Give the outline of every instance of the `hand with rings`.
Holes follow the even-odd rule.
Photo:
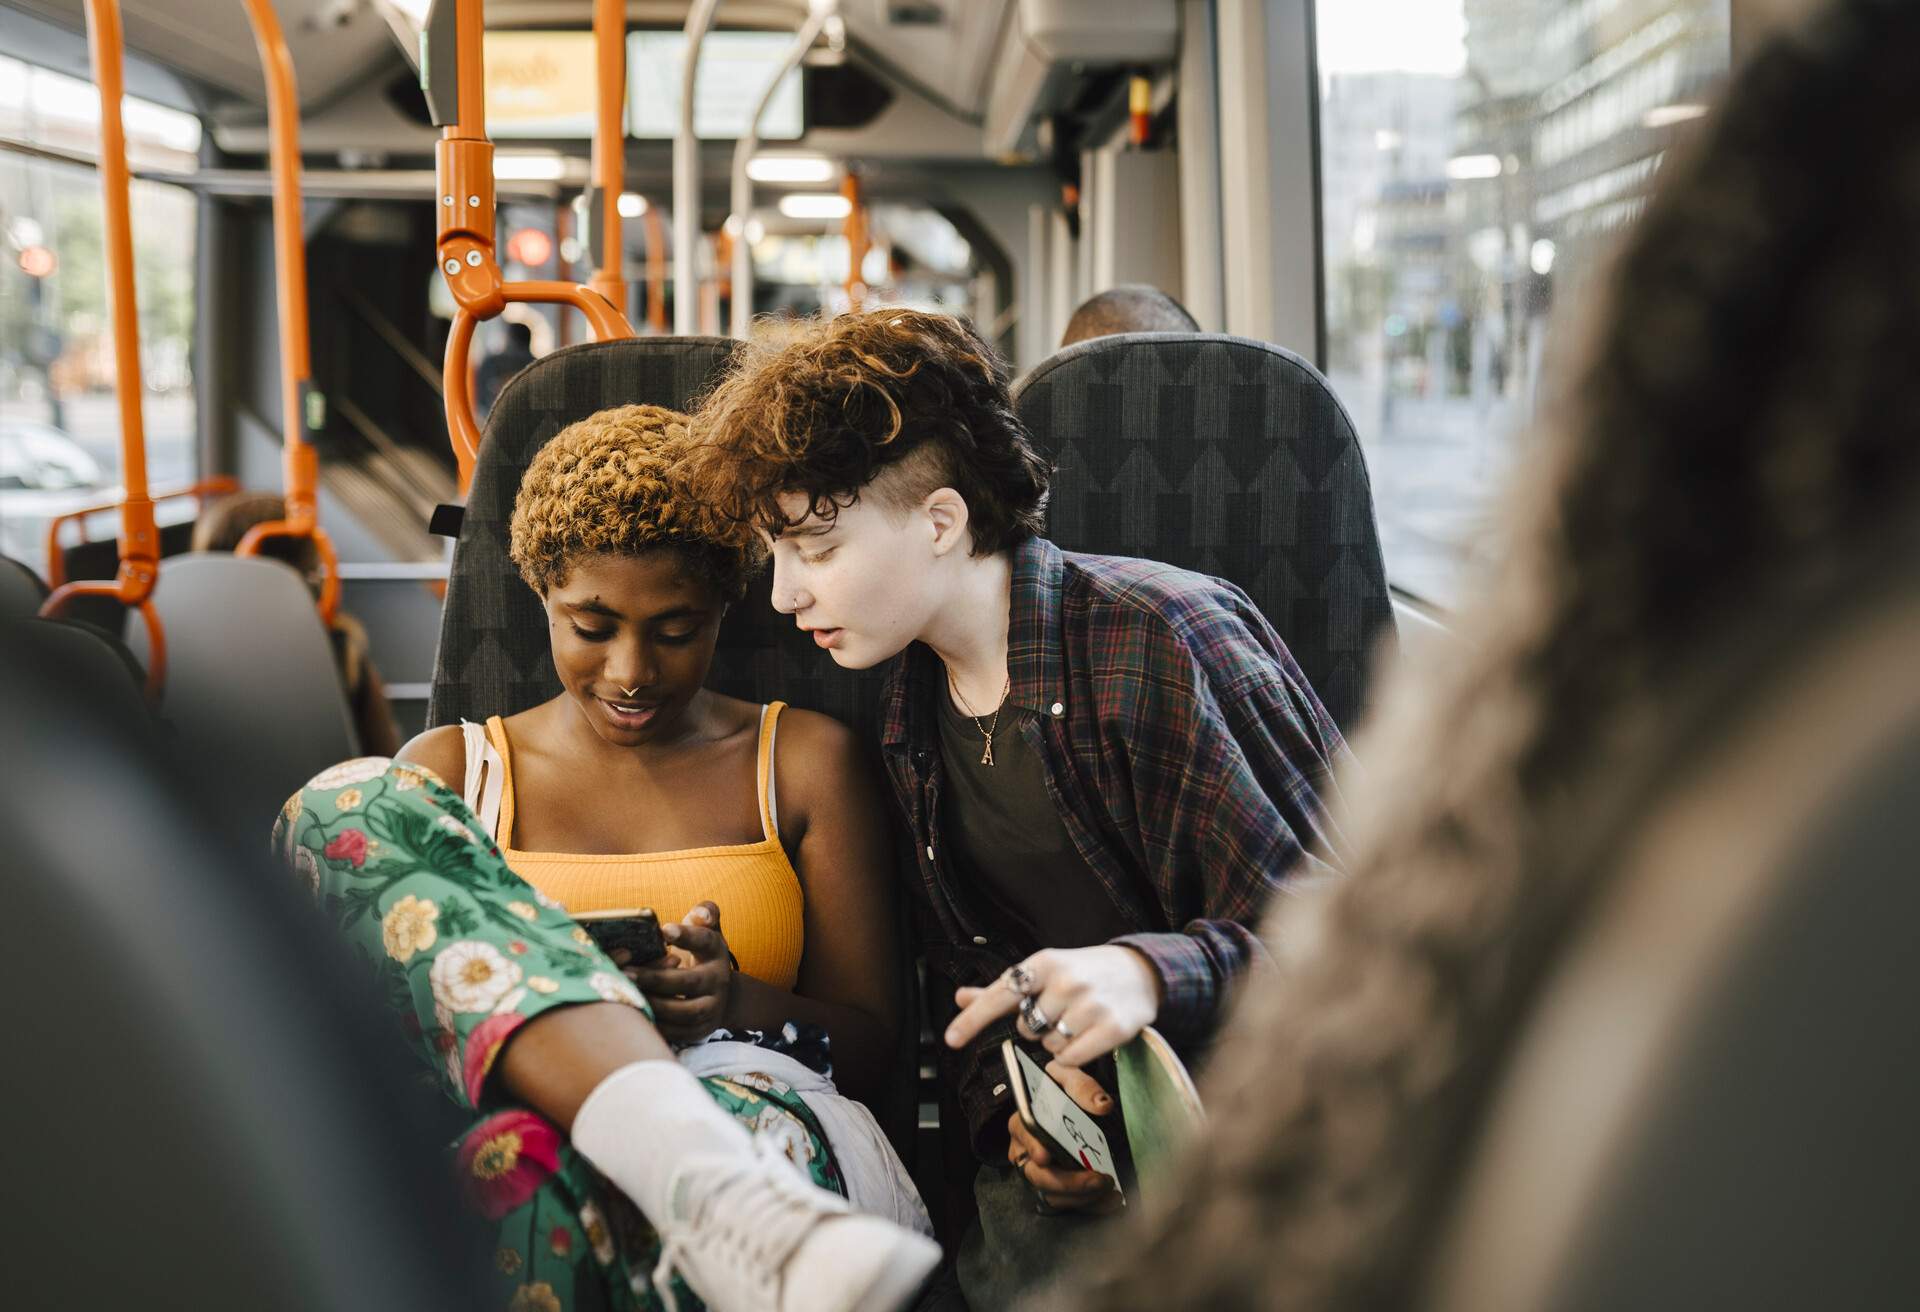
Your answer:
[[[959,989],[955,997],[961,1010],[946,1030],[945,1041],[952,1048],[964,1048],[996,1020],[1015,1014],[1018,1033],[1039,1043],[1065,1066],[1083,1066],[1128,1042],[1155,1019],[1162,999],[1158,974],[1145,956],[1126,946],[1108,945],[1091,948],[1041,951],[1009,969],[993,986]]]

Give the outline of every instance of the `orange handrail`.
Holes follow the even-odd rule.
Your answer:
[[[469,352],[476,323],[497,317],[508,303],[562,303],[579,308],[601,340],[633,336],[631,325],[610,300],[593,286],[553,281],[505,282],[495,254],[495,199],[492,144],[485,134],[483,41],[484,26],[481,0],[457,0],[455,11],[456,121],[446,126],[435,150],[438,205],[437,259],[458,309],[448,340],[444,368],[446,417],[463,495],[469,487],[481,437],[473,406]]]
[[[667,250],[666,228],[657,206],[651,204],[645,213],[647,250],[646,260],[647,300],[647,322],[655,333],[667,333],[669,325],[666,308]]]
[[[482,436],[473,409],[473,381],[469,357],[476,324],[488,316],[472,313],[463,305],[456,313],[448,339],[444,367],[446,416],[459,471],[459,482],[463,493],[470,483]],[[551,281],[521,281],[501,284],[500,293],[504,302],[564,304],[580,310],[599,341],[634,336],[628,320],[604,297],[589,285]]]
[[[624,148],[622,113],[625,90],[625,0],[595,0],[593,23],[597,62],[597,107],[596,132],[592,145],[592,171],[602,207],[602,251],[598,269],[588,284],[616,308],[624,308],[627,296],[624,274],[624,250],[619,199],[623,188]]]
[[[309,399],[318,406],[318,394],[309,392],[311,379],[306,272],[300,203],[299,105],[292,60],[271,0],[243,0],[261,60],[268,96],[273,220],[281,365],[281,390],[286,518],[254,525],[234,549],[237,556],[257,556],[264,542],[277,536],[312,540],[323,567],[318,607],[323,623],[332,626],[340,589],[337,559],[327,533],[317,524],[318,455],[307,429],[320,427],[321,415],[306,412]]]
[[[123,34],[118,0],[85,0],[91,66],[100,102],[100,159],[109,303],[112,318],[121,427],[122,486],[119,566],[113,581],[65,583],[52,592],[39,613],[57,616],[73,597],[103,595],[140,611],[149,635],[148,694],[156,700],[165,682],[166,650],[163,630],[150,598],[158,572],[159,536],[148,488],[139,360],[139,342],[129,199],[130,178],[122,117],[123,77]]]
[[[64,549],[60,542],[61,531],[69,524],[83,521],[92,516],[119,509],[123,502],[114,500],[62,513],[49,520],[46,528],[45,545],[47,562],[45,576],[50,587],[57,588],[65,583]],[[156,506],[159,502],[192,496],[204,500],[209,497],[230,494],[239,490],[239,484],[233,476],[219,475],[204,479],[187,486],[151,494],[150,499]]]
[[[863,266],[870,245],[866,214],[862,200],[861,184],[858,174],[849,168],[843,179],[841,190],[850,205],[843,229],[848,244],[849,266],[845,289],[848,295],[851,310],[860,311],[867,289],[863,280]]]

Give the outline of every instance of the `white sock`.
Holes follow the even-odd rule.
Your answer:
[[[748,1130],[716,1104],[704,1085],[674,1060],[636,1061],[607,1075],[588,1096],[577,1113],[571,1135],[572,1144],[602,1175],[629,1196],[657,1226],[668,1218],[667,1191],[675,1170],[691,1156],[751,1156],[752,1140]]]

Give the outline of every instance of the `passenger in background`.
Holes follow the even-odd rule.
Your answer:
[[[336,609],[329,637],[362,752],[387,757],[400,750],[400,732],[378,670],[371,659],[368,638],[361,623],[349,613]],[[204,509],[195,525],[190,547],[199,552],[232,552],[253,526],[285,518],[285,501],[279,494],[243,491],[220,499]],[[272,536],[263,543],[259,555],[284,562],[300,572],[317,597],[321,584],[321,561],[311,539]]]
[[[1014,1117],[1000,1048],[1020,1008],[1020,1032],[1089,1112],[1110,1112],[1113,1100],[1083,1068],[1154,1025],[1188,1054],[1207,1041],[1233,983],[1265,956],[1251,927],[1274,893],[1333,870],[1342,843],[1322,811],[1341,736],[1275,632],[1241,590],[1153,561],[1064,553],[1040,537],[1049,472],[1008,400],[1005,366],[970,327],[948,316],[886,309],[811,324],[781,347],[752,349],[702,406],[690,484],[726,521],[754,523],[772,544],[773,602],[845,668],[889,667],[882,700],[885,761],[921,867],[911,882],[944,1049],[941,1082],[958,1100],[942,1118],[973,1173],[978,1219],[959,1256],[959,1277],[970,1305],[998,1309],[1058,1265],[1062,1251],[1116,1200],[1105,1176],[1048,1158]],[[1054,1212],[1035,1214],[1035,1192]],[[956,1202],[949,1230],[967,1215]]]
[[[1135,332],[1200,332],[1200,326],[1176,299],[1154,287],[1132,283],[1093,295],[1082,303],[1072,315],[1061,343],[1062,348],[1096,337]]]
[[[1061,1279],[1044,1305],[1068,1312],[1237,1308],[1320,1310],[1415,1306],[1458,1146],[1475,1132],[1486,1072],[1527,1004],[1537,968],[1596,892],[1583,840],[1608,826],[1619,781],[1648,756],[1684,689],[1725,687],[1723,638],[1754,617],[1837,602],[1871,570],[1901,563],[1920,515],[1920,93],[1920,7],[1903,0],[1840,0],[1801,31],[1756,49],[1692,141],[1668,155],[1652,200],[1614,263],[1572,387],[1540,426],[1544,448],[1503,514],[1510,544],[1444,669],[1402,670],[1361,743],[1369,771],[1349,777],[1354,858],[1348,878],[1309,903],[1277,904],[1266,931],[1284,968],[1250,986],[1201,1090],[1211,1113],[1164,1206]],[[1906,1150],[1838,1124],[1807,1126],[1808,1142],[1774,1149],[1775,1159]],[[1746,1253],[1699,1246],[1711,1227],[1690,1217],[1661,1259],[1679,1273],[1688,1261],[1741,1263]],[[1802,1025],[1854,1024],[1902,1043],[1893,999],[1886,1021],[1808,1007]],[[1590,1014],[1632,1029],[1649,1009],[1638,981],[1620,980],[1618,1010]],[[1605,1123],[1613,1109],[1582,1102],[1570,1085],[1565,1124]],[[1786,1222],[1768,1215],[1796,1264],[1812,1263]],[[1606,1064],[1624,1048],[1611,1032],[1583,1060]],[[1768,1123],[1743,1105],[1725,1110],[1744,1127]],[[1706,882],[1732,875],[1705,863],[1693,875]]]
[[[534,362],[531,327],[525,323],[508,320],[503,323],[505,343],[502,349],[490,354],[479,363],[475,376],[474,403],[476,417],[484,422],[503,387],[516,374]]]
[[[879,802],[844,729],[822,715],[743,703],[704,688],[720,621],[758,555],[750,535],[713,538],[695,530],[674,466],[685,437],[681,415],[630,405],[569,425],[535,456],[522,481],[511,523],[511,557],[545,604],[561,692],[551,701],[484,726],[441,726],[411,741],[396,762],[354,761],[324,773],[290,804],[280,838],[348,939],[380,969],[416,1048],[473,1121],[457,1152],[464,1185],[499,1230],[500,1307],[672,1308],[675,1271],[711,1306],[733,1312],[892,1312],[939,1262],[918,1197],[871,1115],[837,1091],[834,1075],[865,1095],[886,1075],[901,991]],[[610,960],[571,915],[655,908],[670,952],[651,961]]]

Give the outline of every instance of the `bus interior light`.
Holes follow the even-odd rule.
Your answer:
[[[778,207],[781,213],[789,218],[833,220],[846,218],[852,211],[851,201],[843,195],[812,193],[794,193],[781,198]]]
[[[833,162],[825,157],[784,155],[756,155],[747,162],[747,174],[750,179],[761,183],[820,184],[832,180],[835,170]]]
[[[623,192],[619,197],[617,203],[618,213],[624,218],[639,218],[647,212],[648,203],[643,196],[635,192]]]

